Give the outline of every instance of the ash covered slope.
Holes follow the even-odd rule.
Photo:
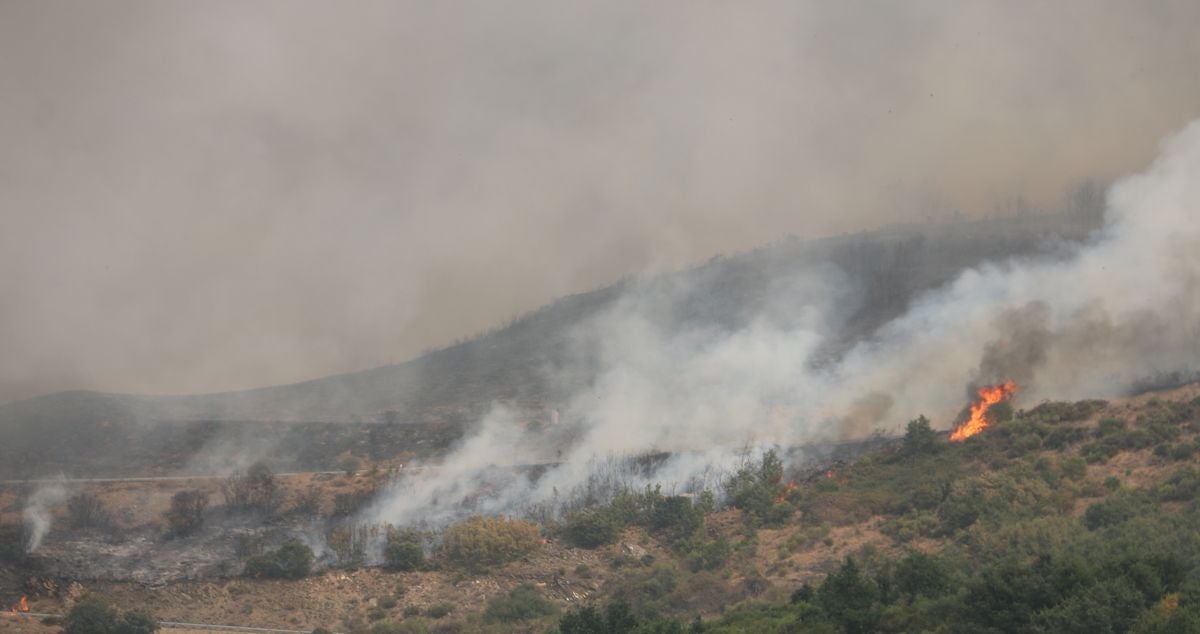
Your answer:
[[[1078,241],[1100,226],[1103,202],[1095,195],[1067,212],[901,227],[810,241],[790,239],[746,253],[716,258],[689,270],[646,278],[626,280],[605,288],[560,299],[497,330],[401,364],[292,384],[237,392],[184,396],[140,396],[83,392],[63,392],[0,406],[0,429],[7,441],[0,448],[0,465],[22,464],[21,456],[39,456],[39,462],[68,464],[84,470],[101,455],[115,464],[128,455],[173,455],[188,451],[188,439],[175,437],[186,432],[160,428],[164,422],[203,421],[265,422],[270,421],[376,421],[392,410],[392,419],[406,423],[467,425],[482,416],[493,402],[503,402],[535,419],[594,378],[589,362],[600,343],[581,335],[587,324],[633,291],[650,302],[649,312],[660,324],[719,333],[734,331],[764,316],[784,325],[809,303],[830,302],[827,295],[807,297],[806,275],[838,280],[838,318],[812,362],[818,364],[838,357],[841,352],[902,313],[917,294],[945,285],[965,269],[989,260],[1054,254],[1062,241]]]

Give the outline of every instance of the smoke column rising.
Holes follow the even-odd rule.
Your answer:
[[[579,426],[560,464],[534,484],[518,477],[500,485],[486,476],[491,466],[511,464],[538,438],[519,429],[508,411],[498,408],[482,422],[481,431],[444,460],[440,468],[407,479],[369,512],[372,519],[400,524],[446,521],[464,512],[460,502],[486,482],[496,495],[473,503],[475,512],[510,512],[579,490],[602,461],[652,450],[682,452],[649,477],[629,479],[631,485],[654,481],[681,486],[715,467],[732,465],[742,447],[786,446],[843,436],[845,417],[868,396],[875,397],[874,423],[889,428],[925,412],[944,426],[963,401],[963,386],[1014,378],[1023,382],[1022,399],[1118,396],[1149,377],[1195,371],[1200,365],[1200,221],[1200,121],[1163,143],[1160,156],[1146,171],[1120,181],[1109,190],[1106,228],[1069,253],[1035,259],[994,262],[964,272],[952,283],[916,299],[909,311],[851,349],[833,365],[816,369],[807,361],[822,340],[825,324],[836,316],[826,298],[837,295],[840,279],[818,272],[791,285],[796,313],[785,328],[766,316],[733,333],[665,329],[656,324],[648,299],[634,290],[612,311],[598,317],[580,337],[603,341],[602,372],[592,386],[573,397],[562,418]]]
[[[53,508],[63,502],[67,497],[67,490],[64,483],[53,483],[39,486],[27,501],[22,513],[23,520],[29,533],[29,539],[26,551],[32,553],[38,549],[51,528]]]

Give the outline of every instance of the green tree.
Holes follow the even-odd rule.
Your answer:
[[[931,428],[929,419],[922,415],[907,424],[906,431],[903,441],[903,452],[912,455],[931,452],[937,449],[937,436],[935,431]]]
[[[489,621],[510,623],[540,618],[558,613],[557,607],[551,602],[540,596],[535,588],[527,583],[515,588],[506,595],[499,596],[490,601],[484,613],[485,619]]]
[[[853,558],[847,557],[840,568],[828,576],[819,589],[816,596],[817,604],[831,620],[850,634],[865,634],[877,631],[877,623],[879,616],[875,603],[878,596],[878,589],[872,581],[863,575]]]
[[[918,597],[937,597],[942,595],[950,589],[950,578],[948,573],[935,557],[916,551],[912,551],[899,561],[896,567],[893,578],[896,590],[902,595],[906,596],[910,601]]]
[[[782,461],[774,450],[766,451],[758,464],[748,462],[740,467],[724,484],[725,491],[731,505],[743,511],[749,518],[768,525],[781,523],[793,514],[795,509],[786,498],[781,500],[783,471]]]
[[[134,611],[122,613],[98,597],[90,596],[76,603],[63,619],[63,634],[150,634],[160,629],[157,621],[151,616],[145,613]]]
[[[259,554],[247,560],[244,573],[248,576],[274,578],[297,579],[307,576],[310,571],[314,558],[311,548],[296,538],[283,543],[279,549]]]
[[[384,549],[384,564],[387,569],[398,571],[411,571],[419,568],[425,563],[425,555],[420,536],[412,531],[397,531],[393,529],[388,532],[387,544]]]
[[[530,522],[497,517],[475,516],[451,526],[444,532],[441,548],[442,553],[450,563],[473,570],[479,570],[507,563],[536,550],[542,542],[538,527]]]

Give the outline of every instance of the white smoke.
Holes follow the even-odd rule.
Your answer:
[[[29,498],[22,513],[23,519],[28,532],[27,552],[31,553],[37,550],[52,527],[52,511],[53,507],[63,502],[68,494],[64,478],[63,482],[56,482],[39,486]]]
[[[785,310],[772,310],[735,332],[662,326],[653,299],[636,290],[579,334],[599,351],[600,375],[563,408],[563,424],[577,426],[562,451],[561,462],[535,482],[511,475],[498,480],[494,466],[519,463],[540,440],[524,433],[509,411],[498,408],[481,423],[480,429],[437,467],[408,478],[371,509],[372,520],[396,523],[443,522],[465,512],[510,512],[581,491],[606,460],[654,450],[680,452],[656,472],[627,479],[626,485],[653,480],[683,486],[735,461],[738,448],[793,445],[897,426],[923,412],[945,427],[964,400],[963,386],[1012,378],[1022,383],[1021,399],[1119,396],[1147,377],[1194,372],[1200,364],[1200,144],[1200,121],[1166,142],[1157,161],[1143,173],[1121,181],[1109,191],[1106,227],[1086,243],[1050,257],[994,262],[963,272],[953,283],[917,298],[906,312],[832,362],[816,367],[811,359],[837,315],[833,299],[845,290],[839,277],[824,270],[792,282],[778,300]]]

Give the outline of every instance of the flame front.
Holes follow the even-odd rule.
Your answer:
[[[799,487],[795,480],[791,480],[778,494],[775,500],[775,505],[781,504],[786,501],[787,496],[798,489]]]
[[[950,441],[962,441],[981,432],[988,427],[989,423],[985,415],[991,406],[1013,396],[1017,390],[1017,384],[1011,380],[1002,384],[982,387],[977,392],[977,400],[969,406],[969,419],[958,426],[950,436]]]
[[[25,613],[30,611],[30,607],[26,596],[22,596],[19,601],[11,606],[10,610],[12,614]]]

